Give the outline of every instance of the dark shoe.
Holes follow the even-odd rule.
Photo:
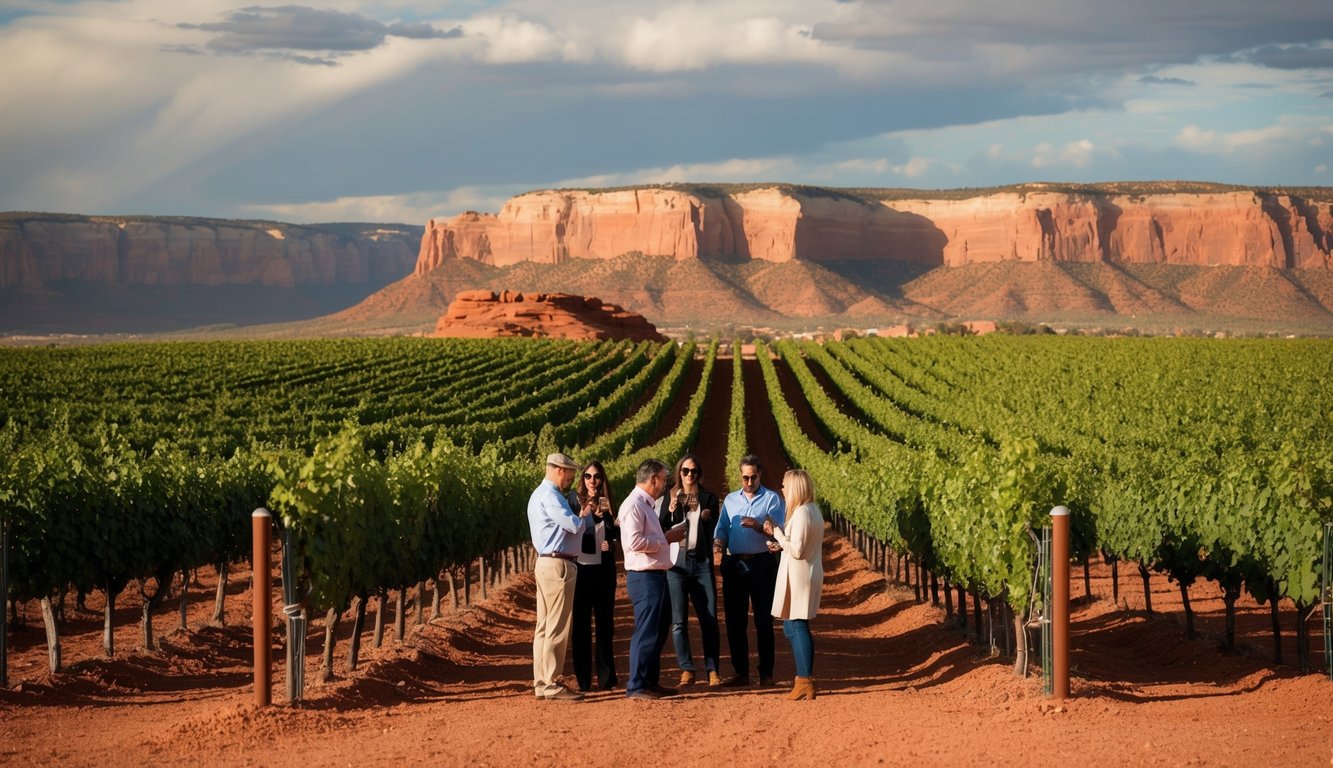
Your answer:
[[[558,691],[553,694],[548,694],[545,698],[546,700],[567,701],[578,701],[584,699],[584,694],[562,686]]]
[[[721,682],[722,687],[742,687],[750,685],[750,678],[738,675],[734,675]]]
[[[649,689],[661,697],[668,697],[677,695],[680,692],[676,689],[669,688],[658,685],[659,686],[654,686]]]
[[[770,676],[761,676],[759,680],[759,685],[765,687],[771,687],[776,684],[774,679]]]
[[[650,689],[640,689],[627,694],[627,698],[638,700],[657,700],[661,698],[660,694]]]

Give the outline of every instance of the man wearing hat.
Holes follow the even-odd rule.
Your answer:
[[[587,509],[574,512],[563,495],[570,487],[580,467],[573,459],[563,453],[553,453],[547,456],[545,478],[529,498],[527,513],[533,543],[538,553],[535,569],[536,603],[536,623],[533,645],[533,661],[535,694],[538,699],[566,701],[582,699],[584,695],[555,682],[563,672],[572,624],[573,595],[577,574],[576,560],[589,513]]]

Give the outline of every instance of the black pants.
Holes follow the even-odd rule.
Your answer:
[[[747,614],[752,613],[757,636],[758,670],[760,678],[771,678],[773,673],[775,646],[772,610],[777,574],[777,560],[771,553],[762,553],[746,559],[730,555],[724,558],[721,569],[729,649],[736,674],[744,678],[750,677],[749,646],[747,634]]]
[[[612,646],[614,625],[613,611],[616,588],[616,570],[614,560],[605,556],[603,563],[598,565],[579,565],[574,592],[571,638],[574,673],[579,687],[585,691],[591,689],[592,673],[594,658],[600,689],[609,689],[618,683]],[[596,629],[595,646],[592,627],[595,619]]]

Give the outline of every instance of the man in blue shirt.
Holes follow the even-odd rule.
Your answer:
[[[722,683],[727,686],[749,685],[750,681],[749,652],[747,632],[747,613],[752,612],[757,635],[760,685],[773,685],[774,641],[772,609],[778,562],[774,552],[780,549],[774,540],[763,533],[763,522],[769,519],[779,528],[785,523],[783,497],[761,484],[761,462],[755,454],[748,454],[739,462],[741,489],[726,496],[714,535],[715,552],[724,552],[721,568],[728,641],[735,675]]]
[[[571,485],[580,467],[573,459],[560,452],[547,456],[545,479],[530,496],[527,513],[533,543],[538,553],[534,576],[536,591],[536,623],[533,645],[533,663],[535,694],[538,699],[567,701],[582,699],[584,695],[555,682],[563,672],[572,625],[573,594],[577,575],[577,557],[590,511],[589,506],[574,512],[563,495]]]

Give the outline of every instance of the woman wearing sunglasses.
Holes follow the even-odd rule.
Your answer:
[[[570,506],[575,509],[590,508],[594,525],[588,527],[583,536],[581,548],[576,560],[578,565],[573,604],[571,638],[574,671],[579,690],[585,692],[591,690],[594,659],[599,687],[604,691],[613,688],[618,683],[612,648],[614,619],[613,614],[617,578],[614,554],[618,547],[619,532],[605,470],[600,462],[592,461],[586,465],[576,486],[569,494]],[[596,626],[595,644],[592,629],[594,621]]]
[[[713,538],[719,515],[719,497],[701,487],[702,472],[695,454],[687,453],[678,460],[674,477],[677,484],[660,499],[658,510],[663,529],[681,525],[687,526],[686,540],[675,546],[673,567],[667,572],[668,592],[670,603],[670,630],[678,664],[681,670],[680,685],[685,686],[706,678],[710,685],[721,684],[718,669],[720,639],[716,602],[716,590],[713,559]],[[692,603],[698,620],[703,647],[703,670],[697,669],[690,647],[688,628],[688,606]]]

